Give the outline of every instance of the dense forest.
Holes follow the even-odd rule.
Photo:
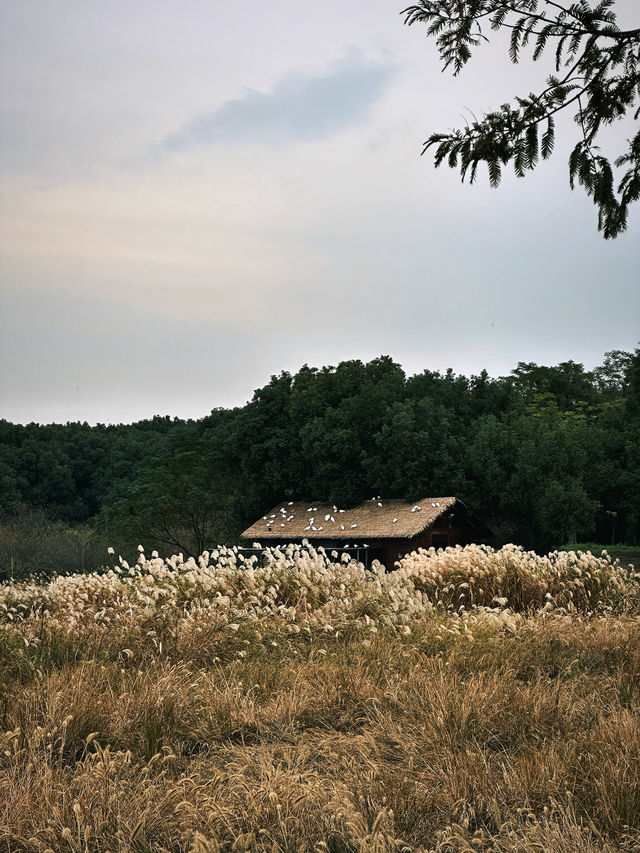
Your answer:
[[[274,376],[243,408],[213,410],[206,418],[186,421],[162,416],[128,425],[49,424],[16,425],[0,420],[0,577],[94,567],[103,561],[107,543],[124,553],[140,540],[148,547],[194,554],[218,542],[236,542],[243,528],[281,499],[328,500],[347,507],[375,494],[412,500],[429,495],[457,495],[493,530],[493,545],[511,541],[538,550],[578,540],[636,544],[640,517],[640,348],[633,353],[612,350],[592,372],[572,360],[551,367],[521,362],[509,376],[493,379],[485,371],[474,377],[428,371],[410,377],[387,355],[367,363],[348,361],[320,369],[303,366],[297,373]]]

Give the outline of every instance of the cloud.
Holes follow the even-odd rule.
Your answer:
[[[225,102],[215,110],[196,116],[163,139],[162,148],[171,151],[184,151],[194,147],[219,143],[277,143],[293,141],[312,141],[324,139],[335,133],[356,125],[366,119],[370,109],[381,95],[393,72],[392,64],[367,61],[354,52],[339,63],[331,66],[323,73],[314,76],[300,72],[290,74],[277,83],[271,92],[265,93],[249,89],[242,98]]]

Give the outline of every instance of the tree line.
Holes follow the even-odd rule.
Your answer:
[[[354,360],[319,369],[303,366],[298,372],[275,375],[243,408],[217,409],[198,421],[157,416],[134,424],[89,426],[85,423],[17,425],[0,420],[0,572],[2,576],[93,567],[103,560],[107,542],[122,551],[141,540],[148,547],[194,554],[219,542],[236,543],[242,530],[279,500],[329,501],[347,507],[375,495],[412,500],[431,495],[457,495],[491,528],[495,545],[510,541],[541,551],[573,540],[636,544],[640,517],[640,348],[633,353],[612,350],[592,372],[571,360],[551,367],[521,362],[509,376],[491,379],[486,371],[470,377],[427,370],[410,377],[387,355],[366,363]]]

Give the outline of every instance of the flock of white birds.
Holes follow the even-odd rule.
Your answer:
[[[310,513],[317,513],[318,507],[309,507],[306,512],[309,513],[308,524],[304,529],[306,531],[323,531],[323,525],[316,526],[315,522],[316,520],[315,516]],[[280,511],[281,520],[280,527],[285,528],[287,523],[295,518],[295,514],[288,514],[288,510],[281,506]],[[274,513],[270,516],[263,516],[263,519],[266,523],[267,529],[271,530],[274,523],[276,523],[277,513]],[[324,522],[336,523],[335,516],[331,513],[324,515]],[[333,505],[333,513],[338,514],[346,513],[344,509],[340,509],[335,505]],[[341,524],[339,526],[340,530],[345,531],[345,525]],[[357,528],[357,524],[353,523],[350,528]],[[293,502],[288,502],[287,507],[293,506]]]
[[[317,524],[315,515],[318,511],[318,507],[311,506],[307,508],[308,518],[308,523],[304,530],[306,532],[323,532],[325,524],[337,524],[337,529],[343,532],[357,529],[357,523],[352,523],[348,527],[336,520],[336,515],[345,514],[345,510],[333,505],[332,511],[324,515],[323,522]],[[291,500],[287,505],[280,508],[279,513],[273,513],[269,516],[263,516],[268,531],[272,530],[273,526],[279,523],[280,528],[286,529],[288,523],[296,517],[289,509],[295,503]],[[376,503],[378,507],[383,508],[383,503],[380,495],[371,497],[370,501]],[[411,507],[410,513],[420,512],[422,507],[416,504]],[[432,502],[432,508],[440,508],[440,502]],[[395,516],[391,523],[396,524],[399,519]],[[350,547],[347,542],[344,547]],[[352,547],[358,547],[355,543]],[[368,547],[365,543],[362,547]]]

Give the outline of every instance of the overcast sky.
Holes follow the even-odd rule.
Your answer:
[[[389,354],[411,374],[427,369],[505,375],[521,360],[549,364],[572,358],[592,368],[608,349],[635,349],[640,337],[640,206],[635,206],[628,234],[609,242],[597,235],[595,208],[582,192],[568,188],[567,153],[574,138],[570,121],[560,123],[555,156],[522,181],[508,174],[499,190],[489,190],[485,176],[472,187],[461,185],[457,174],[420,157],[421,144],[431,131],[447,129],[538,86],[547,66],[511,66],[501,46],[484,46],[459,79],[441,73],[434,45],[419,27],[403,27],[400,3],[378,0],[272,1],[229,4],[214,0],[2,0],[0,80],[2,96],[0,244],[2,254],[0,416],[16,422],[128,422],[159,413],[199,418],[217,406],[242,405],[273,373]],[[617,0],[620,24],[638,26],[638,0]],[[612,156],[630,132],[628,124],[611,132]]]

